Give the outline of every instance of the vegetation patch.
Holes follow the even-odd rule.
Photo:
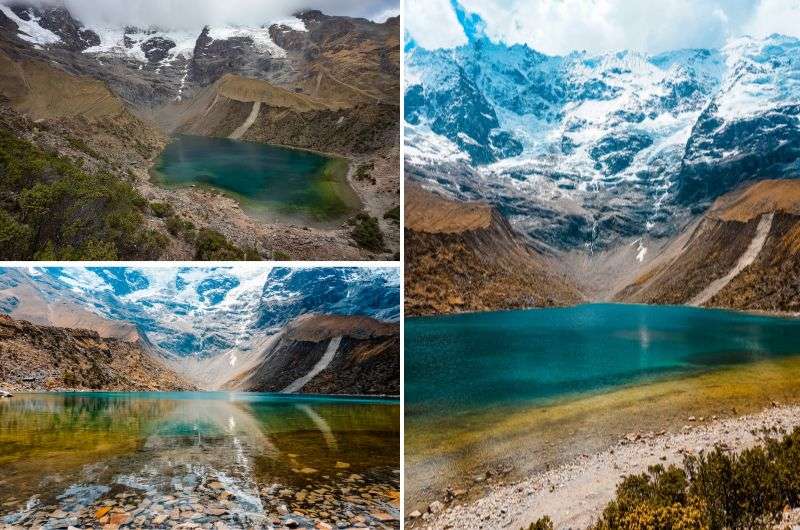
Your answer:
[[[615,498],[605,507],[599,520],[592,526],[592,530],[674,530],[773,529],[780,521],[784,510],[800,507],[800,428],[779,438],[767,436],[762,444],[735,454],[720,445],[706,455],[686,456],[683,466],[651,466],[646,473],[626,476],[617,488]],[[546,530],[552,528],[552,523],[546,517],[531,525],[528,530]]]
[[[360,164],[357,168],[354,175],[356,180],[361,181],[369,181],[372,185],[376,184],[376,179],[372,176],[372,172],[374,169],[374,163],[371,162],[366,164]]]
[[[148,204],[130,184],[104,172],[93,174],[87,173],[74,161],[42,150],[31,143],[17,137],[8,129],[0,126],[0,228],[0,251],[4,259],[112,260],[123,259],[154,260],[158,258],[167,242],[165,236],[145,228],[144,216]]]
[[[385,250],[384,241],[384,237],[379,227],[377,219],[365,213],[360,213],[354,218],[350,222],[353,227],[351,235],[355,242],[361,247],[374,252],[380,252]]]
[[[383,217],[386,219],[395,221],[399,223],[400,219],[400,209],[399,205],[387,211],[386,211]]]
[[[206,261],[237,261],[241,260],[254,261],[260,260],[260,256],[255,249],[241,249],[228,241],[225,236],[216,231],[211,229],[204,228],[199,230],[195,241],[196,249],[195,259]]]

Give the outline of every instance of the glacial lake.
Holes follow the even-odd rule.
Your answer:
[[[266,521],[293,517],[295,521],[312,527],[315,521],[327,521],[335,527],[346,511],[372,522],[379,512],[390,527],[397,526],[390,518],[399,518],[399,404],[397,400],[342,398],[243,393],[188,392],[166,393],[94,393],[19,394],[0,403],[0,523],[38,522],[46,524],[50,513],[59,509],[78,519],[79,527],[93,522],[99,506],[119,506],[134,517],[143,517],[139,524],[147,528],[160,513],[196,513],[198,504],[207,511],[199,517],[221,517],[230,525],[259,526]],[[352,503],[352,499],[368,491],[369,501]]]
[[[800,320],[759,316],[738,312],[688,307],[609,304],[589,304],[563,308],[476,313],[407,319],[405,327],[406,410],[446,410],[450,413],[492,407],[536,404],[566,396],[603,390],[656,378],[690,373],[775,357],[800,354]]]
[[[359,199],[347,182],[348,163],[345,159],[329,157],[313,152],[272,145],[222,138],[181,135],[172,139],[155,164],[153,174],[158,182],[167,187],[197,185],[217,190],[236,199],[248,213],[258,218],[273,222],[291,222],[319,226],[326,226],[338,224],[359,207]]]
[[[509,470],[512,479],[522,479],[549,468],[610,447],[628,432],[680,431],[690,418],[730,417],[762,410],[774,403],[800,403],[800,320],[753,315],[738,312],[686,307],[609,304],[592,304],[562,308],[476,313],[434,317],[408,318],[405,323],[405,495],[407,509],[424,509],[447,486],[471,487],[471,478],[489,470]]]

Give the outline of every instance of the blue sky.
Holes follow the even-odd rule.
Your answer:
[[[723,46],[729,39],[743,35],[763,37],[776,32],[800,37],[800,0],[661,0],[657,1],[627,0],[407,0],[405,10],[406,38],[427,49],[450,48],[467,43],[463,21],[478,21],[478,30],[494,41],[509,44],[526,44],[541,52],[557,55],[583,50],[596,53],[628,49],[652,53],[685,48],[715,48]]]

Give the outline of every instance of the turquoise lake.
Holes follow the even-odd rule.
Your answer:
[[[182,135],[174,138],[163,151],[154,168],[157,180],[165,186],[201,185],[218,190],[237,199],[245,210],[259,217],[275,220],[286,218],[314,224],[339,222],[359,206],[358,198],[346,182],[348,163],[345,159],[329,157],[313,152],[271,145],[221,138]]]
[[[405,325],[405,390],[407,414],[437,415],[472,411],[483,408],[534,405],[567,396],[604,390],[666,376],[695,373],[731,365],[800,353],[800,320],[777,318],[726,311],[685,307],[608,304],[590,304],[563,308],[478,313],[407,319]]]
[[[150,506],[166,506],[180,502],[210,505],[224,489],[226,515],[258,528],[267,519],[288,516],[274,511],[280,503],[287,503],[312,526],[315,520],[337,521],[334,511],[322,516],[319,501],[299,495],[299,491],[325,490],[342,510],[370,517],[377,507],[399,518],[399,508],[391,504],[399,499],[400,434],[399,401],[393,400],[214,392],[124,393],[93,392],[22,394],[0,401],[0,523],[16,523],[37,510],[48,514],[56,509],[92,517],[96,509],[124,495]],[[369,490],[373,502],[352,505],[343,497]]]

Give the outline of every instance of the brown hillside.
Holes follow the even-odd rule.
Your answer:
[[[578,302],[583,298],[572,283],[557,271],[555,260],[535,251],[525,244],[499,212],[485,204],[456,202],[433,194],[412,183],[406,185],[405,266],[405,309],[407,315],[420,315],[526,307],[564,305]]]

